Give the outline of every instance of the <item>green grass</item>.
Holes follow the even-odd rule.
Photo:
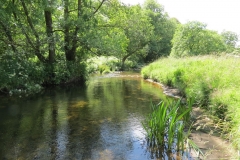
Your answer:
[[[164,84],[172,86],[177,88],[181,91],[182,95],[189,99],[189,98],[194,99],[194,103],[199,106],[209,111],[221,129],[224,137],[230,140],[234,146],[240,150],[240,58],[232,56],[216,56],[211,55],[207,56],[203,56],[182,58],[179,59],[175,58],[164,58],[150,64],[142,69],[141,73],[144,78],[149,78]]]

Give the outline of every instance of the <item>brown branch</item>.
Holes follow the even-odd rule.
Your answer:
[[[13,14],[15,21],[19,23],[20,27],[28,42],[31,46],[31,47],[35,49],[35,47],[30,39],[30,37],[29,37],[21,23],[21,22],[18,18],[16,12],[13,11]]]
[[[24,0],[20,0],[22,4],[24,10],[25,16],[26,14],[27,21],[36,38],[37,40],[38,42],[39,40],[39,36],[36,31],[30,17],[29,18],[29,14],[25,3],[24,4]]]
[[[82,46],[83,47],[87,50],[96,55],[99,56],[100,54],[96,52],[92,51],[92,49],[85,43],[80,41],[80,43]]]
[[[97,13],[98,11],[106,0],[102,0],[102,1],[98,7],[93,13],[93,15]]]
[[[65,33],[65,31],[60,29],[56,29],[58,30],[53,30],[52,33],[60,31],[61,32]]]
[[[37,33],[32,22],[31,17],[30,19],[29,15],[25,2],[24,4],[24,0],[20,0],[22,4],[24,10],[25,16],[26,14],[27,21],[30,27],[33,32],[34,35],[36,39],[36,43],[35,48],[34,46],[36,56],[38,57],[40,61],[45,62],[46,62],[46,58],[41,54],[40,49],[40,45],[41,47],[40,42],[39,35]],[[30,43],[30,40],[28,36],[25,38],[27,38]],[[26,32],[25,35],[27,35]]]
[[[69,10],[68,13],[75,12],[73,11],[78,11],[78,9],[73,9],[75,10]]]

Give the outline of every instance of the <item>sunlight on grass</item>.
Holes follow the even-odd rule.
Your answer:
[[[209,111],[212,116],[218,121],[217,123],[222,124],[218,127],[223,131],[222,135],[226,138],[230,140],[234,146],[240,150],[240,79],[240,59],[232,56],[226,55],[218,56],[210,55],[208,56],[201,56],[181,58],[180,59],[174,58],[164,58],[150,64],[142,69],[141,74],[145,79],[149,78],[164,84],[172,86],[178,88],[183,94],[187,99],[192,98],[195,104]]]

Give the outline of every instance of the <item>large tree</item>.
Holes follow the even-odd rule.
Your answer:
[[[149,46],[147,54],[145,61],[151,61],[155,60],[160,57],[169,55],[172,47],[171,41],[173,37],[176,27],[179,22],[173,18],[171,19],[168,15],[164,10],[164,7],[158,3],[157,2],[156,0],[146,0],[144,4],[145,14],[149,17],[151,25],[154,27],[153,34],[150,38],[150,41],[148,45]]]
[[[104,23],[102,26],[102,34],[103,32],[107,33],[104,40],[102,40],[102,43],[110,44],[114,44],[114,48],[105,52],[109,52],[109,54],[116,56],[119,60],[121,64],[121,68],[123,71],[125,62],[129,57],[133,60],[137,60],[142,57],[146,55],[145,51],[149,43],[150,38],[153,34],[153,28],[151,24],[148,16],[146,15],[144,10],[138,5],[129,6],[121,3],[117,0],[116,0],[111,3],[105,6],[105,10],[103,12],[104,19]]]
[[[54,76],[53,72],[56,61],[56,57],[58,57],[72,63],[80,63],[75,61],[81,57],[84,50],[88,50],[92,47],[87,44],[88,40],[88,31],[96,29],[96,21],[95,16],[105,1],[105,0],[98,1],[94,0],[78,0],[74,1],[66,0],[61,1],[57,0],[53,0],[49,1],[45,0],[41,1],[37,0],[6,0],[0,2],[1,7],[0,14],[0,26],[1,36],[0,43],[3,44],[1,52],[12,52],[16,54],[20,53],[25,55],[26,61],[29,58],[36,56],[40,62],[46,66],[46,72],[52,72],[46,76]]]

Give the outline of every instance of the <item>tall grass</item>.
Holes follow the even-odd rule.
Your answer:
[[[150,147],[151,148],[155,148],[157,155],[158,158],[164,156],[160,153],[167,152],[175,152],[184,151],[184,145],[186,140],[188,136],[184,131],[185,125],[190,116],[190,113],[192,109],[191,105],[185,106],[180,105],[180,100],[178,101],[167,104],[163,102],[160,102],[160,103],[156,105],[152,104],[151,106],[152,108],[152,112],[143,124],[144,127],[147,133],[148,139],[148,143]]]
[[[233,145],[240,150],[240,81],[240,58],[235,57],[231,56],[216,56],[211,55],[207,56],[191,57],[178,59],[176,58],[167,58],[161,59],[147,66],[142,69],[141,73],[144,78],[149,78],[157,81],[164,84],[173,86],[180,89],[181,93],[188,99],[190,98],[194,99],[194,103],[204,108],[210,112],[214,119],[218,121],[219,126],[222,130],[223,135],[227,138],[230,139]]]

